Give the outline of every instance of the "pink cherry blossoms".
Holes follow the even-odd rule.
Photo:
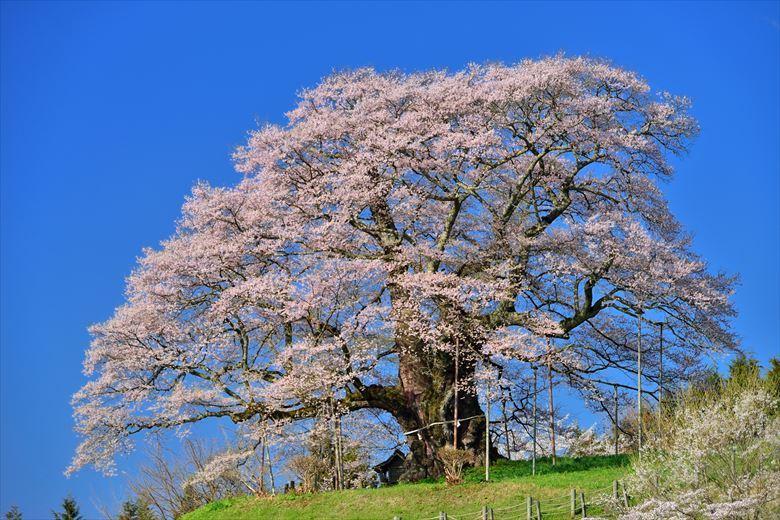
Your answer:
[[[345,412],[369,408],[390,412],[405,430],[451,417],[455,347],[462,381],[473,380],[478,365],[503,367],[537,361],[547,354],[547,338],[566,343],[555,355],[555,368],[577,386],[587,372],[631,367],[631,317],[640,311],[666,322],[670,336],[668,359],[684,368],[695,353],[733,347],[730,330],[732,278],[710,273],[668,209],[656,182],[672,175],[666,156],[684,151],[697,129],[685,98],[654,94],[639,76],[596,59],[556,57],[511,65],[474,65],[460,72],[382,73],[369,69],[334,74],[301,95],[285,126],[270,125],[255,131],[234,156],[243,179],[232,187],[196,186],[184,206],[177,232],[158,249],[147,249],[127,282],[126,301],[108,321],[94,326],[84,369],[90,380],[74,397],[77,430],[82,438],[70,471],[89,464],[110,473],[117,454],[130,450],[132,435],[220,417],[236,422],[296,420],[316,416],[322,400],[335,398]],[[447,441],[448,430],[427,430],[409,442],[413,458],[421,463]],[[463,443],[477,446],[481,439],[478,419],[463,424]],[[479,410],[476,392],[460,393],[460,410]]]

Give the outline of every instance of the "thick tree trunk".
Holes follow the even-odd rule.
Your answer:
[[[404,476],[405,480],[413,480],[442,474],[436,455],[439,448],[453,443],[454,430],[453,423],[429,426],[433,423],[453,420],[455,396],[454,387],[454,356],[443,352],[426,352],[421,349],[406,348],[399,352],[399,377],[405,400],[405,407],[395,415],[405,432],[416,430],[420,431],[407,436],[410,451]],[[460,360],[459,372],[458,413],[460,421],[458,429],[458,448],[471,451],[478,457],[484,457],[485,420],[474,389],[467,382],[473,380],[474,362]]]
[[[391,288],[393,302],[401,318],[408,317],[397,321],[395,340],[399,358],[399,381],[403,396],[403,406],[392,412],[405,432],[418,431],[406,436],[410,451],[402,479],[411,481],[442,474],[441,465],[437,458],[437,451],[448,444],[452,445],[454,436],[453,423],[429,426],[439,422],[452,421],[454,417],[455,387],[455,367],[454,344],[451,352],[427,348],[417,335],[412,324],[415,318],[411,311],[399,310],[406,308],[407,294],[396,286]],[[485,437],[485,419],[473,385],[475,362],[469,354],[467,339],[460,342],[458,401],[458,415],[460,422],[457,434],[459,448],[473,452],[476,461],[484,457]]]

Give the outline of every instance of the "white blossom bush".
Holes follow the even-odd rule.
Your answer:
[[[613,455],[615,452],[614,436],[604,432],[600,433],[596,430],[595,425],[583,431],[577,429],[570,434],[565,438],[566,444],[566,455],[573,457],[577,457],[607,455]],[[624,435],[618,438],[618,453],[624,453],[629,449],[628,440]]]
[[[780,512],[780,419],[778,399],[757,384],[744,387],[727,387],[719,392],[685,397],[676,405],[666,421],[666,430],[664,436],[653,440],[636,461],[635,474],[626,484],[631,493],[645,501],[621,515],[624,520],[678,519],[747,519],[778,518]]]

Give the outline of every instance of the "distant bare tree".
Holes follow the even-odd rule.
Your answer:
[[[149,452],[149,462],[140,466],[138,477],[130,482],[130,487],[134,493],[163,519],[173,519],[210,502],[252,491],[241,480],[240,475],[227,472],[216,478],[194,483],[190,477],[205,468],[211,459],[218,454],[218,450],[209,447],[203,442],[186,439],[183,444],[182,453],[177,456],[167,449],[158,441]]]

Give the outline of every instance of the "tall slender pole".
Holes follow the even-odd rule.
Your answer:
[[[266,443],[266,435],[264,430],[261,439],[261,451],[260,470],[259,489],[261,495],[265,493],[265,465]]]
[[[455,342],[455,359],[454,382],[454,411],[453,434],[453,448],[457,450],[458,438],[458,401],[459,397],[458,390],[459,360],[459,339],[456,335]]]
[[[335,479],[334,486],[337,490],[342,489],[342,483],[341,464],[340,459],[341,455],[340,450],[340,430],[333,400],[331,397],[330,406],[330,414],[333,425],[332,435],[335,472]]]
[[[533,428],[532,443],[533,441],[532,470],[532,475],[535,475],[536,471],[537,440],[537,367],[532,365],[533,373],[533,410],[532,414]]]
[[[268,468],[270,480],[271,488],[271,492],[275,497],[275,480],[273,470],[273,460],[271,455],[271,451],[266,446],[266,450],[268,454]]]
[[[617,385],[613,385],[614,391],[614,454],[617,455],[619,454],[619,428],[618,389]]]
[[[507,454],[507,458],[511,461],[511,450],[509,434],[508,423],[508,419],[506,413],[506,397],[502,392],[502,412],[504,431],[505,442],[505,446]]]
[[[637,408],[638,416],[637,420],[638,446],[638,450],[641,457],[642,441],[642,378],[641,374],[642,370],[642,312],[641,303],[640,303],[638,315],[637,362]]]
[[[554,466],[556,464],[555,419],[553,395],[553,385],[552,362],[552,350],[550,337],[547,338],[548,344],[548,355],[547,359],[548,371],[548,397],[550,421],[551,445],[551,461]]]
[[[662,414],[663,396],[663,378],[664,374],[663,369],[663,363],[664,341],[663,333],[664,329],[664,323],[660,323],[660,349],[659,372],[659,395],[658,408],[659,422],[661,419]],[[659,427],[660,429],[660,422]]]
[[[337,425],[337,437],[338,461],[339,489],[344,489],[344,473],[343,450],[343,437],[342,432],[341,417],[338,413],[336,417]]]
[[[490,381],[488,377],[486,388],[486,402],[485,417],[486,421],[485,432],[485,480],[490,481]]]

